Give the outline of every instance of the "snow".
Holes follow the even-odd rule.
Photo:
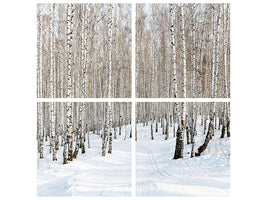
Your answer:
[[[86,142],[86,153],[81,155],[81,149],[77,157],[77,158],[67,164],[63,165],[62,150],[64,150],[61,146],[57,153],[57,161],[52,161],[52,154],[49,154],[49,141],[44,143],[44,158],[39,160],[39,154],[37,154],[37,195],[40,196],[131,196],[131,139],[129,138],[130,126],[127,126],[127,138],[124,140],[125,127],[122,127],[122,135],[119,135],[117,130],[117,139],[113,139],[113,151],[111,155],[107,153],[105,157],[101,156],[101,147],[102,143],[101,136],[90,133],[90,149],[87,148],[87,139]]]
[[[159,123],[159,133],[155,133],[155,123],[154,126],[154,140],[151,140],[150,129],[150,124],[143,127],[143,124],[137,124],[138,137],[135,154],[136,161],[135,172],[136,185],[131,185],[132,168],[131,163],[131,140],[129,137],[130,126],[128,126],[128,132],[127,139],[124,141],[124,126],[122,129],[122,135],[117,135],[117,139],[113,139],[113,154],[108,154],[104,157],[101,156],[101,137],[90,132],[90,142],[91,148],[87,150],[87,141],[86,144],[86,154],[79,153],[77,158],[65,165],[62,164],[62,146],[57,153],[57,161],[52,162],[52,154],[49,154],[49,141],[45,142],[44,155],[44,159],[39,159],[39,154],[37,154],[37,192],[38,196],[131,196],[131,191],[135,186],[136,194],[133,196],[225,196],[230,194],[230,138],[220,138],[220,130],[215,130],[215,135],[202,155],[199,157],[190,158],[191,145],[185,144],[184,155],[184,159],[173,160],[175,144],[175,139],[173,136],[173,127],[169,128],[169,139],[165,141],[165,135],[162,135],[162,129]],[[197,132],[195,150],[204,142],[205,136],[203,133],[203,128],[200,124],[200,118],[198,118],[197,125]]]
[[[175,139],[173,136],[173,128],[169,127],[170,135],[169,140],[165,140],[165,135],[162,135],[162,130],[159,123],[159,132],[155,133],[155,122],[154,124],[154,140],[151,140],[150,125],[143,127],[143,124],[138,124],[137,127],[138,139],[136,143],[136,196],[222,196],[229,195],[230,191],[230,138],[224,137],[226,138],[221,139],[219,130],[215,130],[215,136],[209,143],[208,147],[200,157],[190,158],[191,148],[191,144],[187,145],[185,142],[184,159],[173,160],[175,144]],[[200,118],[198,118],[197,125],[197,130],[198,134],[195,138],[196,141],[195,150],[204,142],[205,137],[200,122]]]

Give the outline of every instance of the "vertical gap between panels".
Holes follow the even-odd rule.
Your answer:
[[[131,97],[132,111],[131,115],[132,135],[132,157],[132,171],[131,182],[132,180],[131,190],[132,194],[130,195],[133,197],[135,197],[135,190],[136,178],[135,174],[136,170],[135,149],[135,110],[135,72],[135,28],[136,10],[136,3],[132,3],[132,32],[131,30],[132,36],[132,63],[131,61],[132,69],[132,92]]]

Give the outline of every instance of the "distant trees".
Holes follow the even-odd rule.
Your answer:
[[[69,98],[67,90],[71,90],[71,98],[104,98],[107,85],[107,77],[106,68],[108,64],[107,58],[109,49],[107,44],[109,31],[108,26],[108,4],[71,4],[71,12],[69,9],[70,4],[38,4],[37,14],[38,24],[38,50],[37,97],[42,98],[51,98],[52,93],[54,98]],[[130,4],[114,4],[113,29],[111,60],[113,66],[112,70],[111,85],[111,97],[116,98],[129,98],[131,94],[131,63],[131,8]],[[67,88],[68,79],[72,80],[72,88]],[[71,56],[72,63],[68,63],[69,61],[68,56]],[[40,93],[39,89],[42,89],[42,93]],[[67,50],[70,46],[70,51]]]
[[[161,128],[159,130],[163,135],[167,133],[163,130],[172,129],[169,127],[176,127],[177,134],[180,125],[171,114],[170,118],[166,118],[165,112],[172,113],[177,105],[181,107],[183,103],[187,108],[185,115],[187,116],[185,124],[185,128],[183,131],[183,136],[184,138],[180,141],[175,134],[171,137],[176,137],[176,142],[174,150],[174,159],[184,158],[184,152],[179,150],[184,149],[184,145],[191,145],[191,157],[200,156],[205,150],[208,144],[207,140],[211,141],[214,135],[214,130],[220,130],[222,134],[224,130],[224,132],[229,131],[228,137],[230,137],[230,131],[230,127],[226,127],[222,129],[225,123],[224,119],[224,115],[226,108],[229,112],[230,108],[230,103],[220,102],[216,102],[215,112],[217,116],[211,115],[207,111],[214,107],[214,102],[202,102],[200,103],[196,102],[192,102],[166,103],[161,103],[137,102],[136,107],[139,111],[136,116],[136,120],[139,124],[139,128],[142,123],[142,126],[154,127],[153,128],[150,133],[154,133],[157,129],[150,124],[158,123]],[[200,134],[204,134],[206,139],[205,139],[204,143],[195,149],[195,136]],[[201,133],[196,131],[196,123],[201,124]],[[228,111],[228,119],[230,124],[230,116]],[[164,112],[156,112],[159,110],[164,110]],[[166,122],[168,121],[170,122],[169,126]],[[137,129],[137,137],[139,133]],[[153,117],[150,117],[150,112]],[[151,137],[152,140],[155,139]],[[186,141],[183,139],[186,138]],[[177,148],[177,144],[178,146],[178,151]]]
[[[107,105],[106,103],[70,102],[53,102],[54,106],[55,123],[53,125],[50,120],[45,120],[46,118],[51,116],[50,102],[37,102],[38,121],[37,119],[37,127],[39,131],[37,131],[38,151],[40,158],[44,158],[44,142],[48,141],[50,145],[49,148],[53,148],[52,157],[53,161],[60,159],[65,164],[74,159],[79,155],[79,151],[81,148],[81,153],[85,153],[87,148],[90,148],[90,144],[87,142],[89,139],[89,133],[99,135],[100,140],[104,133],[104,122],[105,112]],[[110,127],[110,131],[114,133],[111,138],[107,136],[107,140],[116,139],[115,132],[122,128],[124,126],[131,124],[131,108],[130,103],[111,103],[112,108],[111,111],[111,116],[113,116],[113,122]],[[125,134],[124,139],[131,137],[130,136],[130,130]],[[63,155],[59,157],[58,150],[62,148]],[[81,106],[83,103],[83,112],[80,112]],[[56,127],[53,133],[52,131],[52,126]],[[71,106],[72,110],[68,110],[68,106]],[[94,118],[97,123],[92,123]],[[99,151],[101,150],[101,146],[99,146]],[[42,110],[38,109],[42,108]],[[42,118],[38,117],[42,116]]]
[[[131,4],[56,4],[37,4],[37,98],[131,98]],[[174,4],[136,4],[136,77],[136,98],[230,98],[230,4]],[[40,159],[44,157],[44,140],[49,140],[54,162],[58,159],[57,154],[59,146],[63,146],[63,164],[71,161],[77,157],[80,149],[83,154],[90,145],[89,131],[102,136],[101,154],[105,157],[108,146],[108,153],[112,153],[112,140],[121,134],[121,126],[130,123],[131,117],[130,112],[132,107],[127,103],[87,103],[83,102],[75,103],[70,102],[62,103],[50,102],[52,103],[38,103],[37,137]],[[213,136],[216,128],[221,130],[221,137],[230,136],[230,106],[229,102],[221,103],[176,103],[146,103],[137,103],[135,112],[136,122],[150,127],[152,141],[161,128],[166,141],[170,138],[171,129],[176,140],[174,155],[174,159],[183,158],[184,141],[186,137],[186,143],[191,145],[191,157],[199,156],[204,152]],[[206,135],[205,142],[195,150],[195,137],[197,133],[196,126],[197,120],[201,120],[201,125]],[[138,140],[138,133],[136,128],[135,139]]]
[[[174,97],[173,88],[177,83],[177,98],[213,98],[230,98],[230,92],[230,32],[229,25],[230,17],[229,4],[137,4],[136,13],[136,76],[136,97],[143,98],[153,98]],[[170,78],[176,73],[176,79]],[[214,86],[218,92],[214,95]],[[223,13],[220,9],[224,6]],[[181,16],[183,9],[183,21]],[[228,88],[223,93],[224,88]],[[213,81],[216,76],[216,82]],[[183,94],[184,90],[188,91]],[[183,79],[185,86],[184,88]]]
[[[216,23],[215,38],[215,46],[214,50],[215,54],[213,54],[215,59],[213,63],[214,67],[212,71],[212,78],[211,85],[212,83],[211,97],[214,98],[216,97],[217,91],[217,77],[218,69],[219,49],[219,34],[220,18],[221,8],[219,3],[217,9],[218,10],[218,14]],[[210,108],[210,113],[209,117],[210,121],[209,123],[208,130],[205,141],[204,142],[198,149],[198,150],[195,155],[198,156],[207,148],[209,142],[214,134],[214,130],[216,114],[215,106],[215,102],[212,102]],[[213,11],[213,13],[215,9],[214,4],[212,8]]]
[[[145,4],[137,6],[136,27],[136,61],[136,81],[136,96],[140,98],[160,98],[164,97],[183,98],[230,98],[230,34],[229,25],[230,17],[229,4],[174,4]],[[199,105],[195,103],[182,103],[174,103],[172,110],[167,106],[164,111],[165,115],[162,125],[168,124],[169,119],[168,114],[173,111],[173,119],[178,125],[177,129],[173,125],[173,134],[176,134],[176,141],[174,159],[183,158],[183,154],[184,134],[186,133],[187,143],[192,145],[191,156],[200,155],[206,148],[214,132],[215,120],[219,117],[223,124],[221,137],[224,137],[225,127],[230,124],[229,115],[229,106],[226,102],[217,113],[215,101],[209,104],[209,110],[207,113],[207,106]],[[204,143],[195,154],[195,141],[197,114],[202,111],[202,121],[209,119],[209,123],[202,122],[205,130],[208,125],[206,139]],[[153,110],[155,105],[146,105]],[[151,123],[151,134],[153,134],[153,123]],[[154,116],[156,113],[150,112],[150,116]],[[153,117],[154,120],[158,120],[158,117]],[[169,127],[165,127],[164,130],[169,130]],[[165,138],[168,139],[168,133]],[[161,106],[159,109],[164,110]]]

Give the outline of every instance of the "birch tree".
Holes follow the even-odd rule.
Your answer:
[[[170,30],[171,19],[170,10],[171,4],[137,4],[136,13],[136,36],[137,40],[136,45],[136,97],[141,98],[155,98],[172,97],[174,84],[173,71],[173,57],[171,39],[168,34],[168,40],[164,43],[164,39],[167,30]],[[192,98],[193,89],[197,91],[195,98],[212,98],[214,85],[213,76],[215,69],[216,28],[218,12],[214,8],[213,4],[195,4],[194,12],[192,12],[192,4],[184,4],[184,36],[186,55],[186,68],[187,72],[185,75],[186,80],[185,84],[187,89],[186,98]],[[217,88],[216,98],[220,98],[224,96],[223,89],[228,84],[227,99],[230,95],[230,69],[229,61],[230,57],[230,44],[226,45],[227,57],[227,76],[224,80],[223,61],[223,33],[225,30],[227,42],[230,40],[229,28],[220,26],[219,35],[219,46],[218,51],[220,55],[218,59],[217,81],[215,84]],[[182,66],[182,45],[177,45],[182,43],[182,39],[179,35],[181,34],[180,15],[178,14],[173,16],[173,20],[177,22],[174,26],[173,32],[175,40],[176,67],[177,77],[177,98],[183,98],[182,73],[183,71]],[[195,28],[195,44],[193,45],[192,33],[192,14],[194,14]],[[195,46],[195,69],[191,66],[192,47]],[[181,6],[178,4],[172,4],[174,8]],[[226,14],[228,19],[230,14]]]
[[[177,137],[176,142],[174,158],[175,159],[183,158],[184,140],[185,121],[186,117],[186,104],[182,102],[181,105],[181,119],[180,126],[178,126],[177,134],[176,137]],[[181,35],[180,34],[182,46],[181,48],[182,60],[182,97],[185,98],[186,96],[186,54],[185,43],[184,24],[184,4],[182,4],[180,10],[180,21],[181,31],[180,29]],[[181,131],[180,129],[181,126]]]
[[[136,121],[138,121],[137,128],[137,134],[141,134],[147,133],[147,137],[143,137],[146,138],[151,139],[151,124],[154,120],[147,115],[154,115],[156,119],[162,115],[158,111],[160,107],[163,107],[165,112],[170,112],[174,109],[176,105],[171,102],[166,103],[160,102],[161,103],[153,102],[139,102],[136,104],[136,108],[144,111],[139,113],[136,117],[137,117]],[[195,136],[198,136],[198,141],[201,137],[205,140],[204,143],[206,142],[208,134],[212,136],[210,133],[205,133],[211,130],[209,127],[208,131],[204,129],[204,123],[201,125],[202,117],[201,115],[209,114],[209,112],[197,112],[202,105],[205,110],[209,110],[215,105],[209,102],[179,102],[178,105],[182,107],[182,103],[187,104],[187,108],[191,108],[186,110],[186,116],[188,116],[186,120],[190,120],[193,120],[192,113],[194,113],[196,121],[196,126],[198,126],[198,131]],[[195,152],[195,146],[192,146],[192,137],[189,143],[185,140],[184,140],[182,145],[186,147],[187,153],[183,155],[183,158],[188,158],[196,156],[200,156],[198,152],[200,148],[203,148],[203,144],[198,147],[197,152]],[[165,135],[164,137],[160,131],[164,129],[159,129],[159,133],[153,132],[154,139],[159,140],[165,140]],[[229,103],[221,102],[216,102],[218,108],[224,108],[226,105],[229,111]],[[211,137],[209,138],[209,142],[214,139],[220,140],[220,134],[218,130],[216,130],[216,137]],[[216,113],[219,117],[223,114],[224,110],[222,109],[216,109]],[[194,131],[192,127],[191,122],[189,121],[189,127],[189,131],[192,136],[192,131]],[[177,140],[177,137],[175,135],[169,139]],[[159,125],[160,127],[164,120],[159,120]],[[179,129],[179,122],[175,122],[173,126],[178,125]],[[144,126],[145,128],[148,131],[144,131]],[[223,145],[223,141],[219,143]],[[216,146],[216,148],[220,148],[220,146]],[[210,122],[207,126],[210,127],[210,126]],[[201,154],[202,156],[204,151],[202,151]],[[167,146],[170,143],[166,143]],[[207,146],[204,148],[207,148],[208,144],[207,142]]]
[[[43,76],[42,74],[43,70],[42,63],[43,65],[42,58],[42,51],[43,47],[42,46],[43,42],[42,31],[43,33],[42,25],[43,27],[42,18],[42,7],[40,4],[38,7],[37,13],[38,33],[37,43],[38,51],[37,64],[38,62],[38,75],[37,77],[38,81],[37,85],[38,89],[37,93],[37,97],[41,97],[43,94],[43,89],[42,84],[43,86],[43,82],[42,80]],[[43,158],[43,148],[44,136],[43,117],[43,103],[39,103],[38,106],[38,122],[39,120],[38,129],[38,143],[40,147],[39,150],[40,154],[40,158]]]
[[[196,45],[196,41],[195,37],[196,31],[196,19],[195,21],[196,14],[195,16],[196,10],[196,4],[193,3],[191,6],[192,20],[191,32],[192,42],[191,56],[192,68],[191,73],[192,71],[192,98],[196,98],[197,91],[196,90],[196,50],[195,51]],[[191,142],[192,146],[191,153],[191,157],[194,157],[195,136],[196,134],[196,122],[197,112],[197,108],[195,103],[192,103],[191,114],[191,137]]]
[[[107,64],[108,46],[108,19],[107,15],[108,11],[108,4],[73,4],[73,18],[72,45],[73,50],[72,55],[72,62],[75,64],[71,67],[72,71],[71,75],[72,81],[72,98],[106,98],[106,92],[108,71],[105,70]],[[50,49],[50,32],[51,28],[50,23],[50,4],[42,4],[42,8],[38,12],[39,17],[43,20],[41,33],[38,31],[39,36],[42,37],[42,51],[37,53],[42,56],[43,70],[43,92],[41,98],[51,98],[51,90],[50,81],[52,80],[55,87],[55,98],[68,98],[67,89],[67,58],[66,54],[67,50],[67,4],[55,4],[55,11],[54,26],[52,32],[54,36],[54,48],[55,78],[51,78]],[[113,45],[112,52],[112,60],[113,66],[111,71],[113,75],[111,81],[111,98],[121,98],[130,97],[131,93],[131,66],[131,4],[113,4],[116,11],[113,28],[115,34],[112,40]],[[37,92],[39,96],[40,83],[39,66],[37,69]],[[84,87],[84,95],[80,90]]]
[[[55,46],[54,48],[55,43],[54,41],[55,39],[53,30],[55,25],[54,22],[55,8],[55,4],[51,4],[50,9],[50,60],[51,69],[50,72],[50,94],[51,98],[55,98],[55,84],[54,86],[55,80],[55,59],[54,52]],[[50,144],[52,148],[53,152],[53,161],[57,160],[56,155],[56,135],[55,131],[56,127],[55,117],[55,104],[53,101],[50,105],[50,109],[51,109],[50,113],[51,113],[50,119],[51,123],[51,137]]]
[[[111,98],[111,91],[112,69],[112,52],[113,30],[113,5],[111,4],[109,4],[109,8],[108,13],[109,11],[108,22],[108,49],[109,47],[108,56],[109,54],[108,59],[108,89],[107,87],[108,92],[107,97],[110,98]],[[108,105],[109,109],[108,118],[109,138],[109,142],[108,153],[112,153],[112,133],[111,129],[112,125],[112,109],[111,102],[109,102]]]
[[[212,76],[212,86],[213,84],[212,91],[212,98],[215,98],[216,94],[217,86],[216,88],[217,77],[218,65],[219,49],[218,44],[219,46],[219,34],[220,16],[220,4],[218,4],[218,12],[216,28],[215,47],[215,67],[214,72]],[[202,152],[206,149],[211,139],[214,132],[214,128],[215,124],[214,122],[216,117],[215,108],[215,102],[213,102],[211,103],[210,116],[210,120],[207,134],[204,142],[203,145],[200,146],[195,154],[196,156],[200,156]]]
[[[227,18],[229,13],[229,4],[224,4],[223,7],[223,27],[224,25],[223,34],[223,62],[224,84],[224,97],[227,97],[228,93],[227,77],[227,47],[228,43],[227,42],[228,22]],[[229,112],[227,103],[225,102],[223,106],[223,121],[221,138],[223,138],[225,134],[225,130],[227,127],[227,136],[230,136],[230,127]]]
[[[80,133],[82,128],[82,124],[85,124],[85,132],[91,135],[95,133],[94,140],[95,141],[99,140],[99,146],[94,144],[92,148],[97,148],[101,149],[101,138],[100,134],[96,134],[97,132],[103,133],[103,130],[96,130],[100,127],[94,126],[91,122],[94,117],[98,121],[106,115],[105,110],[105,103],[93,102],[75,102],[71,102],[72,110],[72,124],[76,124],[76,129],[77,130],[73,131],[73,126],[69,127],[67,123],[67,128],[66,133],[72,127],[72,135],[67,135],[68,138],[65,138],[66,135],[62,135],[58,129],[55,133],[56,142],[55,140],[56,151],[57,150],[63,151],[63,155],[56,156],[60,163],[62,158],[64,164],[68,164],[70,144],[68,143],[70,140],[69,136],[73,138],[72,143],[75,147],[74,152],[72,148],[72,158],[77,158],[80,152],[78,148],[82,148],[81,153],[86,153],[82,151],[85,150],[88,143],[88,137],[85,137]],[[123,122],[122,135],[117,137],[121,140],[125,140],[131,137],[130,136],[129,129],[127,129],[131,123],[131,118],[129,117],[131,114],[131,108],[130,103],[123,103],[111,103],[112,109],[111,116],[117,116],[116,114],[120,107],[124,108],[121,114],[121,118]],[[48,137],[47,141],[38,142],[38,148],[40,150],[43,145],[43,153],[40,151],[38,152],[42,158],[46,156],[48,152],[52,155],[54,153],[47,150],[50,149],[50,142],[54,136],[51,133],[46,136]],[[48,107],[49,109],[38,110],[36,111],[44,116],[51,116],[50,102],[38,102],[37,107],[38,109],[42,103],[43,107]],[[56,114],[56,119],[64,119],[68,119],[70,113],[58,111]],[[55,110],[59,110],[63,107],[67,106],[68,102],[54,102]],[[90,113],[90,115],[84,115],[81,122],[79,112],[82,103],[84,104],[84,109],[85,113]],[[43,127],[50,126],[51,122],[48,120],[43,122]],[[112,129],[118,129],[118,123],[113,123]],[[93,112],[93,109],[99,107],[98,112]],[[60,136],[62,136],[62,140],[60,142]],[[36,136],[40,136],[39,135],[38,131]],[[37,141],[41,140],[37,137]],[[52,161],[53,156],[50,158]],[[68,120],[65,122],[68,123]]]
[[[71,70],[72,66],[72,31],[73,24],[72,19],[73,21],[73,4],[68,4],[67,11],[67,60],[67,75],[68,73],[67,82],[67,94],[68,98],[71,98],[72,90],[72,74]],[[71,162],[73,160],[72,155],[72,136],[73,132],[72,121],[72,104],[71,102],[67,102],[67,111],[66,109],[67,115],[67,119],[66,126],[67,124],[67,129],[63,153],[64,160],[63,163],[66,164],[68,158]]]
[[[112,33],[113,19],[112,15],[113,5],[111,4],[109,4],[108,17],[108,33],[109,31],[108,40],[108,65],[106,69],[107,71],[108,76],[107,77],[107,90],[106,96],[107,98],[111,98],[111,78],[112,62],[111,58],[112,48]],[[109,135],[109,148],[108,153],[112,153],[112,131],[110,130],[112,123],[112,117],[111,113],[112,111],[111,104],[112,103],[108,102],[106,104],[106,113],[105,122],[104,133],[102,137],[102,156],[105,156],[108,137]]]
[[[173,84],[174,98],[178,98],[177,80],[176,65],[176,54],[174,30],[174,9],[173,4],[170,4],[170,8],[171,26],[170,30],[171,32],[171,37],[172,53],[172,57],[173,75]],[[175,154],[174,158],[177,159],[178,149],[179,138],[181,134],[181,133],[180,129],[181,125],[179,117],[180,119],[180,114],[179,110],[178,103],[175,102],[174,104],[175,106],[175,116],[179,119],[175,120],[179,122],[178,127],[178,129],[176,137],[176,141]]]

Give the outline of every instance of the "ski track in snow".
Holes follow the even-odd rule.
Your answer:
[[[49,141],[45,142],[44,153],[44,159],[37,159],[37,180],[38,178],[37,187],[37,195],[40,196],[131,196],[131,140],[128,138],[124,141],[124,126],[122,129],[122,135],[117,134],[117,139],[113,139],[113,154],[106,154],[105,158],[101,156],[101,136],[90,133],[90,142],[91,148],[87,150],[87,143],[85,143],[86,147],[86,153],[82,155],[80,149],[77,158],[67,164],[63,165],[62,150],[61,146],[57,153],[57,161],[52,162],[52,154],[49,154]],[[130,129],[128,126],[128,136]]]
[[[173,160],[174,149],[175,145],[175,138],[173,137],[172,128],[169,129],[169,139],[166,141],[159,123],[159,132],[154,134],[154,141],[150,137],[150,125],[144,127],[138,123],[138,139],[136,143],[136,196],[211,196],[209,195],[222,196],[229,195],[230,191],[230,138],[220,139],[220,131],[216,130],[214,139],[210,141],[210,143],[202,156],[194,158],[190,158],[191,145],[185,145],[184,154],[184,159]],[[57,153],[57,161],[53,162],[51,153],[49,155],[49,141],[45,142],[44,155],[44,159],[37,159],[38,170],[37,171],[37,196],[131,196],[131,143],[130,139],[123,140],[124,136],[124,132],[122,128],[122,135],[113,140],[113,154],[107,154],[105,158],[101,156],[101,139],[99,135],[90,134],[90,142],[91,148],[86,150],[85,154],[79,153],[77,159],[65,165],[62,164],[62,147]],[[198,134],[196,137],[196,142],[195,151],[204,141],[205,137],[198,119],[197,128]]]
[[[151,140],[150,129],[150,125],[143,127],[143,124],[138,124],[138,139],[136,143],[136,196],[220,196],[229,195],[230,191],[230,138],[220,139],[220,131],[216,130],[214,139],[210,143],[201,157],[190,158],[191,146],[185,144],[184,153],[184,159],[173,160],[174,149],[175,145],[175,139],[173,136],[172,128],[169,129],[169,139],[165,141],[165,135],[162,135],[162,130],[159,123],[159,131],[157,134],[154,129],[154,140]],[[195,151],[204,142],[205,137],[198,119],[197,128],[198,134],[195,138],[196,140]],[[153,127],[155,128],[155,123]]]

